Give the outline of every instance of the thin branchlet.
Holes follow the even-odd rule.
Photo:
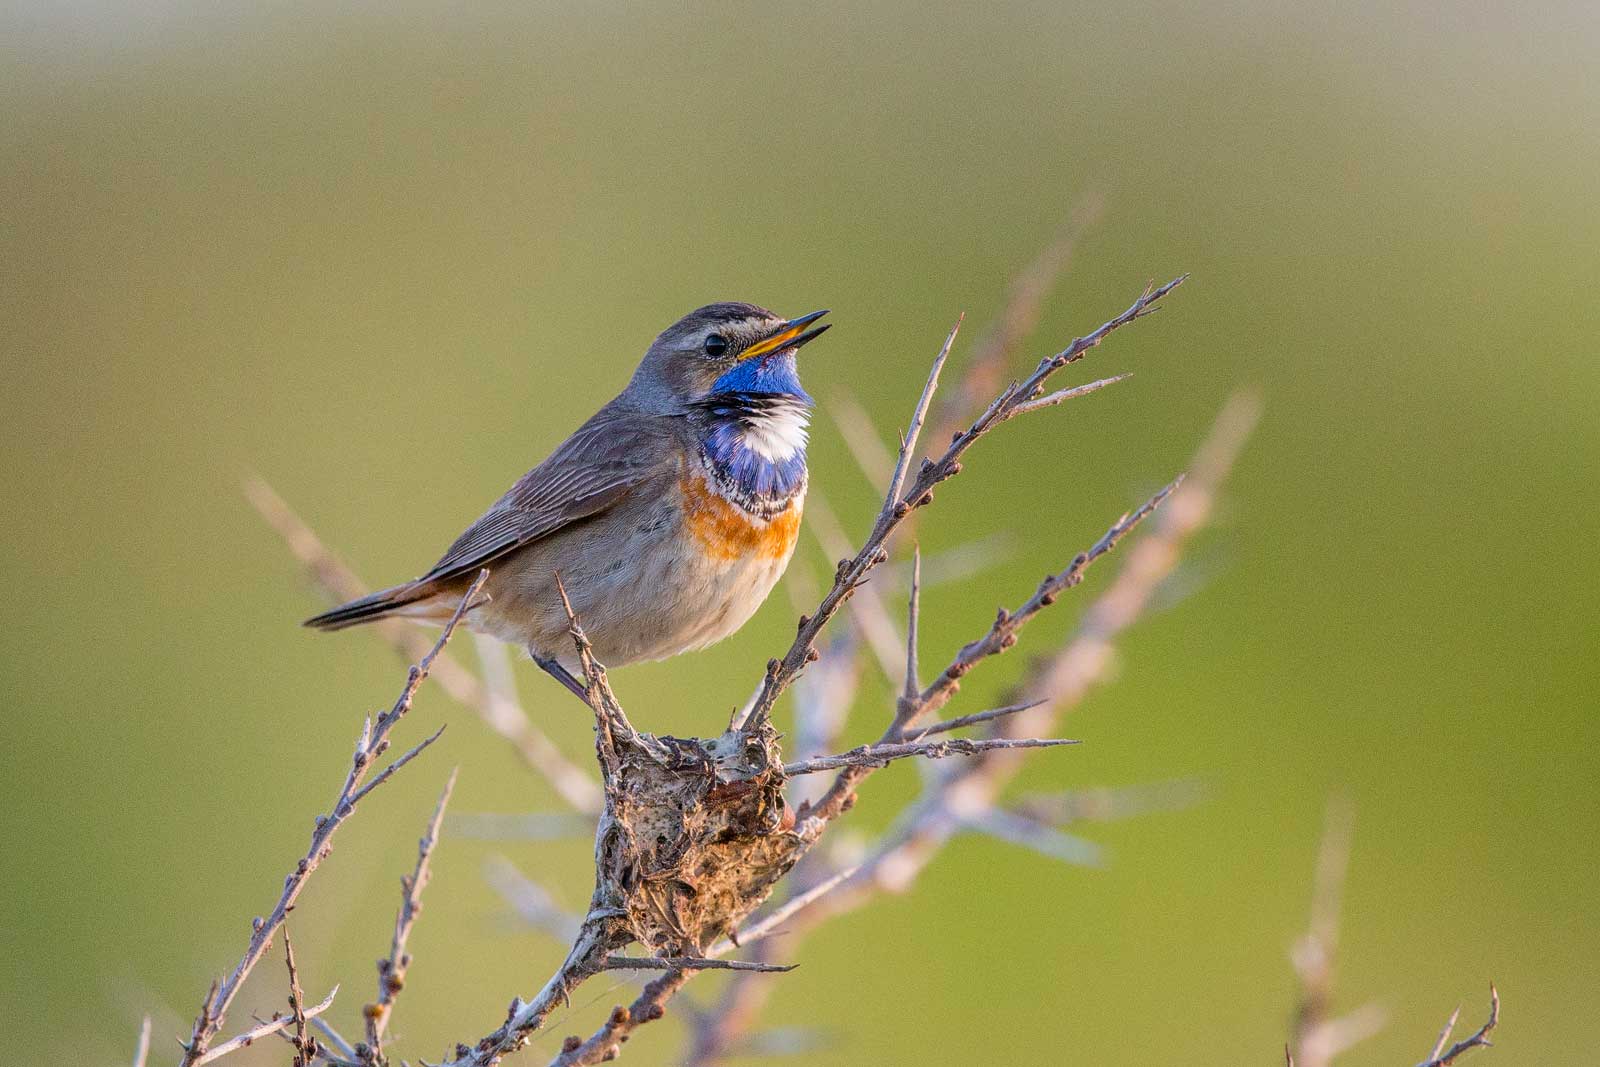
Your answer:
[[[715,1063],[745,1039],[774,980],[794,965],[772,958],[814,925],[861,902],[878,889],[907,884],[955,831],[986,832],[1070,859],[1090,844],[1061,833],[1046,818],[995,804],[1027,750],[1076,743],[1043,735],[1103,672],[1108,644],[1141,613],[1199,526],[1254,414],[1230,409],[1222,435],[1201,452],[1189,482],[1178,479],[1109,527],[1100,539],[1049,576],[1015,610],[1003,610],[926,685],[919,676],[921,553],[912,552],[904,645],[881,603],[874,607],[893,643],[875,649],[898,689],[881,738],[846,752],[781,762],[770,720],[776,699],[817,659],[820,633],[889,557],[889,543],[961,468],[975,442],[1009,420],[1103,389],[1126,374],[1048,392],[1047,380],[1119,329],[1154,311],[1183,278],[1146,290],[1126,310],[1039,363],[968,419],[956,408],[976,406],[975,376],[962,380],[963,404],[929,413],[960,326],[950,331],[931,368],[892,463],[858,443],[864,470],[887,487],[872,529],[854,554],[842,559],[816,610],[804,614],[785,656],[772,660],[748,708],[719,739],[661,739],[635,729],[619,702],[560,581],[556,580],[594,723],[601,785],[565,774],[559,762],[529,759],[574,808],[598,813],[595,892],[563,962],[531,1000],[513,999],[498,1028],[447,1057],[448,1067],[489,1067],[527,1044],[581,983],[607,970],[659,970],[629,1005],[618,1005],[590,1037],[568,1036],[552,1060],[553,1067],[575,1067],[612,1060],[639,1027],[663,1017],[669,1002],[700,970],[728,971],[725,993],[710,1011],[692,1013],[691,1064]],[[212,1044],[240,983],[284,919],[280,911],[257,923],[245,961],[208,996],[182,1063],[195,1067],[275,1033],[292,1043],[297,1062],[386,1065],[385,1029],[409,961],[406,950],[449,792],[448,785],[419,844],[416,867],[405,880],[389,956],[381,963],[378,999],[366,1009],[366,1042],[353,1046],[328,1029],[332,1048],[319,1045],[307,1032],[332,1000],[304,1009],[291,966],[291,1015],[264,1021],[227,1043]],[[1006,705],[929,722],[957,693],[964,675],[1016,644],[1027,624],[1160,508],[1165,519],[1136,545],[1111,588],[1090,605],[1073,639],[1035,663]],[[853,804],[856,784],[873,771],[899,759],[962,757],[926,771],[922,794],[856,864],[841,870],[813,849],[833,820]],[[364,728],[351,772],[330,814],[319,819],[312,851],[285,882],[284,913],[360,799],[427,748],[437,732],[380,771],[370,774],[421,681],[440,660],[445,640],[481,588],[485,572],[464,599],[443,635],[415,667],[395,708]],[[691,936],[682,916],[638,888],[639,863],[671,883],[685,850],[739,843],[718,864],[748,862],[744,851],[765,852],[757,873],[709,918],[699,911]],[[640,830],[662,812],[641,780],[679,782],[689,816],[737,809],[747,814],[701,841]],[[262,486],[251,494],[327,587],[353,580]],[[1027,290],[1018,290],[998,346],[982,355],[983,375],[1004,367],[1058,265],[1043,264]],[[1492,992],[1490,1019],[1477,1033],[1447,1049],[1448,1027],[1422,1067],[1445,1067],[1468,1049],[1484,1046],[1498,1018],[1498,995]],[[781,799],[786,778],[837,771],[822,795],[793,812]],[[836,735],[840,716],[812,708],[812,742]],[[786,900],[758,911],[773,886],[803,860]],[[927,423],[949,442],[918,463],[918,444]],[[527,733],[502,716],[500,729],[528,758]],[[501,683],[498,698],[467,674],[483,692],[480,711],[515,699]],[[843,699],[851,684],[818,689],[816,699]],[[755,946],[750,959],[722,959],[740,946]],[[839,647],[852,660],[862,646],[852,640]],[[646,954],[623,954],[630,944],[642,944]],[[974,727],[984,736],[947,736]]]
[[[401,905],[396,915],[389,953],[377,963],[378,981],[377,998],[364,1008],[367,1053],[373,1062],[380,1065],[388,1064],[384,1041],[396,1000],[403,989],[412,959],[407,947],[410,935],[422,910],[422,895],[431,878],[430,860],[439,840],[444,814],[457,780],[457,769],[452,769],[418,845],[416,864],[411,873],[401,878]]]

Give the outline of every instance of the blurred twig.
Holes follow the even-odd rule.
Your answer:
[[[887,680],[894,685],[899,679],[901,649],[903,641],[878,589],[867,583],[847,603],[854,628],[864,640]],[[815,488],[808,491],[806,528],[811,531],[822,551],[832,558],[841,558],[850,551],[849,543],[842,526],[825,497]]]
[[[528,877],[510,861],[501,856],[492,856],[484,864],[484,876],[489,885],[507,902],[523,922],[562,940],[572,940],[581,928],[581,918],[561,908],[547,888]]]
[[[149,1051],[152,1025],[150,1015],[145,1015],[142,1020],[141,1026],[134,1056],[132,1062],[132,1067],[146,1067]]]
[[[1300,987],[1289,1043],[1284,1046],[1286,1067],[1327,1067],[1334,1059],[1382,1027],[1385,1013],[1373,1003],[1340,1017],[1330,1017],[1339,928],[1339,909],[1348,865],[1353,823],[1353,808],[1347,798],[1330,798],[1318,854],[1308,932],[1295,944],[1291,957]],[[1459,1019],[1460,1007],[1451,1014],[1427,1057],[1418,1067],[1446,1067],[1470,1049],[1491,1046],[1488,1036],[1499,1022],[1499,993],[1491,983],[1489,1019],[1474,1034],[1446,1049],[1449,1037]]]
[[[517,699],[504,666],[506,651],[497,644],[488,648],[483,659],[488,685],[446,652],[437,656],[433,668],[437,683],[454,699],[475,711],[490,729],[510,743],[527,767],[546,780],[566,805],[591,816],[601,809],[600,789],[589,774],[568,759],[532,721]],[[249,502],[280,535],[317,586],[336,603],[363,596],[368,588],[263,479],[251,476],[243,485]],[[373,628],[404,657],[411,660],[428,653],[430,643],[424,632],[400,620],[378,620]]]
[[[574,813],[530,812],[506,813],[475,812],[450,815],[445,822],[453,836],[468,839],[506,841],[549,841],[590,836],[594,821]]]
[[[1103,210],[1103,200],[1091,193],[1081,198],[1071,211],[1068,220],[1028,266],[1012,279],[1003,308],[977,343],[961,377],[944,396],[934,415],[929,440],[935,443],[950,440],[1011,375],[1016,352],[1037,327],[1046,298],[1069,263],[1078,241],[1095,224]]]
[[[1384,1022],[1384,1011],[1371,1003],[1347,1015],[1334,1018],[1331,1013],[1339,934],[1339,912],[1348,865],[1354,818],[1353,807],[1346,798],[1335,796],[1328,803],[1314,880],[1311,913],[1306,934],[1295,945],[1290,957],[1301,986],[1292,1029],[1290,1061],[1302,1067],[1326,1067],[1339,1055],[1377,1031]]]

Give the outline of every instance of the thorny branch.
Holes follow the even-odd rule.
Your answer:
[[[457,770],[453,769],[445,785],[423,836],[419,841],[417,861],[412,873],[401,878],[402,902],[397,914],[389,955],[377,962],[378,992],[376,1001],[366,1006],[364,1012],[369,1059],[374,1063],[383,1064],[388,1061],[383,1048],[383,1038],[391,1017],[394,1003],[403,989],[411,958],[407,948],[408,939],[422,908],[422,894],[431,877],[430,858],[438,841],[443,818],[457,779]]]
[[[1127,310],[1040,363],[1023,382],[1006,387],[937,460],[927,460],[906,486],[918,435],[957,332],[953,329],[935,359],[901,445],[884,503],[870,536],[854,558],[840,563],[834,582],[814,614],[802,617],[795,643],[783,659],[772,661],[748,716],[730,728],[735,747],[771,744],[770,711],[775,700],[819,654],[814,643],[824,626],[877,565],[887,560],[886,540],[909,514],[931,502],[933,487],[961,472],[960,458],[975,442],[1042,395],[1047,378],[1100,344],[1111,332],[1152,312],[1157,302],[1183,281],[1181,277],[1158,288],[1149,287]],[[903,733],[921,712],[943,705],[955,691],[954,682],[976,662],[1015,642],[1015,630],[1064,591],[1080,583],[1086,568],[1109,551],[1171,494],[1170,486],[1133,513],[1122,518],[1060,574],[1051,576],[1014,617],[1006,615],[931,687],[896,714],[879,746],[832,758],[843,771],[819,804],[797,813],[788,866],[799,860],[815,844],[831,820],[848,808],[853,785],[873,769],[898,756],[947,754],[958,751],[981,758],[999,749],[1021,749],[1061,743],[1017,735],[982,740],[905,741]],[[596,899],[566,960],[532,1002],[514,1001],[503,1025],[471,1046],[459,1045],[449,1067],[487,1067],[521,1046],[543,1024],[555,1002],[601,968],[620,916],[613,905],[600,906],[605,887],[597,882]],[[582,670],[586,701],[596,715],[596,749],[609,798],[597,838],[597,860],[608,837],[617,786],[625,771],[623,752],[631,747],[661,746],[661,742],[635,731],[612,692],[556,576]],[[619,1010],[600,1033],[565,1054],[571,1063],[594,1061],[571,1057],[613,1053],[632,1028],[650,1017]],[[666,973],[682,984],[690,972],[678,967]],[[808,769],[796,766],[780,769],[780,774]]]
[[[1154,517],[1154,528],[1132,546],[1112,584],[1083,612],[1077,631],[1058,649],[1035,663],[1012,697],[1027,708],[1003,718],[1005,736],[1050,732],[1059,716],[1079,704],[1110,667],[1113,641],[1140,616],[1177,561],[1189,539],[1206,523],[1219,489],[1256,418],[1254,402],[1238,396],[1227,404],[1189,467],[1189,474]],[[955,833],[979,825],[982,814],[1002,810],[997,800],[1020,766],[1010,753],[999,752],[940,767],[924,784],[920,795],[829,893],[813,897],[787,919],[785,944],[790,950],[805,933],[833,917],[863,906],[878,892],[906,890]],[[744,1040],[772,986],[736,974],[713,1010],[695,1021],[689,1064],[707,1065],[721,1061]],[[835,878],[821,856],[808,858],[795,872],[798,900],[806,886]],[[1016,813],[1060,846],[1063,836],[1052,825],[1032,819],[1024,806]],[[1045,854],[1060,857],[1068,852],[1057,847]]]
[[[565,1039],[560,1054],[551,1061],[550,1067],[582,1067],[614,1059],[622,1045],[640,1025],[664,1018],[666,1004],[688,980],[692,972],[675,968],[647,984],[637,998],[627,1007],[617,1006],[603,1026],[587,1040],[572,1035]]]
[[[844,768],[879,769],[896,760],[913,757],[941,759],[954,755],[973,755],[1001,749],[1044,748],[1075,744],[1075,740],[1028,738],[957,739],[864,745],[841,754],[785,764],[782,771],[790,777]]]
[[[375,762],[390,749],[389,734],[410,709],[417,690],[426,679],[465,611],[476,604],[488,572],[484,570],[470,586],[432,647],[409,671],[406,683],[392,707],[364,725],[342,787],[328,812],[317,817],[309,848],[285,880],[282,893],[267,918],[254,920],[247,950],[231,974],[212,989],[204,1001],[180,1063],[182,1067],[195,1067],[218,1057],[225,1046],[210,1047],[223,1025],[227,1012],[248,975],[263,956],[309,878],[331,851],[334,833],[352,816],[361,798],[439,737],[437,732],[386,767],[367,786],[362,786]],[[307,1019],[316,1013],[306,1011]]]
[[[917,438],[960,323],[951,332],[932,367],[901,444],[882,511],[857,556],[840,562],[833,585],[813,615],[802,616],[795,640],[783,658],[769,662],[765,680],[743,728],[765,724],[778,697],[819,654],[815,643],[822,629],[874,568],[889,558],[884,543],[909,514],[932,502],[934,487],[961,472],[961,457],[994,427],[1018,414],[1020,408],[1043,395],[1043,385],[1055,372],[1080,359],[1118,329],[1156,311],[1159,301],[1184,281],[1184,275],[1156,288],[1148,287],[1128,309],[1054,355],[1044,358],[1023,382],[1006,387],[966,429],[956,434],[938,460],[924,460],[909,488],[903,488],[911,461],[916,452]]]
[[[785,973],[794,970],[794,966],[775,965],[746,961],[727,961],[706,957],[646,957],[608,956],[603,963],[606,969],[682,970],[687,971],[712,970],[724,970],[763,973]]]
[[[841,693],[854,692],[855,670],[818,670],[802,690],[800,759],[779,762],[770,717],[777,699],[822,656],[821,631],[888,558],[888,544],[933,497],[934,488],[960,472],[966,451],[1005,421],[1100,390],[1125,374],[1047,393],[1047,380],[1120,328],[1152,312],[1183,278],[1147,290],[1123,312],[1039,363],[974,416],[966,413],[999,379],[1070,245],[1070,236],[1037,266],[1027,287],[1016,289],[1001,330],[934,421],[950,443],[915,467],[919,438],[960,325],[951,331],[933,364],[889,470],[883,506],[860,550],[840,563],[816,610],[801,617],[794,642],[782,658],[771,661],[750,706],[720,738],[679,740],[642,733],[630,723],[561,588],[587,701],[594,713],[600,784],[563,758],[526,720],[505,677],[496,678],[486,658],[487,686],[448,659],[452,694],[475,708],[575,810],[598,814],[595,893],[563,963],[530,1001],[514,998],[500,1027],[472,1045],[457,1045],[446,1067],[488,1067],[525,1044],[582,982],[607,969],[651,969],[663,972],[589,1037],[568,1036],[552,1064],[573,1067],[614,1059],[637,1027],[663,1017],[667,1002],[701,969],[730,971],[723,995],[710,1011],[693,1011],[692,1064],[714,1063],[744,1044],[776,972],[792,969],[771,959],[769,936],[786,932],[786,952],[805,931],[883,890],[903,890],[953,834],[976,829],[1081,863],[1094,847],[1056,828],[1082,805],[1038,803],[1005,809],[998,800],[1029,749],[1075,743],[1044,735],[1105,674],[1113,642],[1145,609],[1190,537],[1206,522],[1217,489],[1256,416],[1253,402],[1234,400],[1190,471],[1113,524],[1097,542],[1043,581],[1015,610],[1004,610],[925,687],[917,676],[921,554],[913,553],[901,690],[880,740],[843,753],[825,755],[843,720]],[[1071,641],[1034,664],[1005,706],[922,724],[954,697],[969,670],[1016,644],[1021,630],[1160,507],[1154,531],[1135,544],[1112,586],[1089,607]],[[856,787],[871,771],[899,758],[968,757],[928,769],[921,794],[857,863],[843,870],[811,852],[830,824],[854,804]],[[738,846],[715,861],[738,866],[765,852],[723,911],[688,915],[632,872],[655,869],[680,886],[704,848],[736,838]],[[731,805],[758,818],[700,839],[685,827],[658,835],[639,826],[641,783],[656,778],[685,782],[685,817]],[[359,593],[359,585],[263,484],[251,496],[325,587],[343,597]],[[444,802],[442,798],[405,895],[384,980],[404,968],[404,941]],[[369,1046],[336,1041],[350,1062],[383,1063],[382,1026],[393,998],[380,983],[380,1002],[369,1008]],[[1440,1067],[1485,1040],[1499,1015],[1496,995],[1488,1025],[1446,1052],[1447,1031],[1425,1067]],[[781,800],[786,778],[838,771],[820,795],[797,784],[798,811]],[[880,602],[854,616],[883,622],[875,651],[891,670],[882,639],[898,630]],[[786,899],[752,916],[769,892],[797,863]],[[826,652],[854,658],[855,638],[834,637]],[[225,1009],[227,999],[214,993],[196,1026],[196,1044],[214,1003]],[[357,800],[411,757],[412,752],[351,796]],[[741,945],[756,947],[751,960],[719,959]],[[978,738],[935,737],[975,726],[986,732]],[[413,647],[411,634],[396,630],[389,637],[402,649]],[[621,949],[640,942],[651,955],[623,955]],[[888,470],[886,454],[864,465]]]
[[[315,1055],[315,1043],[307,1035],[307,1022],[289,928],[286,922],[283,929],[286,968],[288,977],[290,1017],[295,1031],[288,1038],[294,1051],[293,1067],[309,1067]]]
[[[219,1060],[223,1057],[247,1047],[259,1040],[279,1033],[295,1023],[294,1015],[275,1014],[272,1019],[262,1021],[233,1038],[215,1045],[191,1061],[196,1067]],[[330,1008],[339,989],[336,985],[321,1002],[303,1010],[303,1017],[308,1020],[314,1019]]]
[[[1459,1017],[1460,1008],[1453,1013],[1440,1034],[1427,1060],[1423,1061],[1418,1067],[1447,1067],[1466,1052],[1478,1047],[1493,1047],[1488,1036],[1499,1023],[1500,1002],[1497,990],[1491,984],[1490,991],[1491,1003],[1487,1020],[1475,1033],[1445,1049],[1445,1045]]]

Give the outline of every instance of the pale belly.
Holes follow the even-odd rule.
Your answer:
[[[789,563],[798,535],[803,498],[796,496],[787,509],[769,520],[755,519],[694,481],[671,487],[648,509],[620,508],[522,550],[491,569],[490,602],[469,617],[469,626],[576,668],[575,651],[551,575],[558,571],[599,661],[609,666],[661,659],[716,643],[742,627],[767,598]]]

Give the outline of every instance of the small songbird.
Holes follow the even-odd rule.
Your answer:
[[[482,568],[488,568],[487,600],[468,611],[463,621],[470,628],[526,648],[538,665],[582,697],[568,620],[555,585],[558,574],[600,661],[610,666],[664,658],[712,644],[739,629],[761,605],[784,571],[795,547],[807,485],[807,428],[812,401],[799,382],[795,353],[829,327],[809,328],[826,310],[786,320],[754,304],[726,301],[695,310],[658,335],[627,386],[473,523],[424,576],[369,595],[307,620],[308,627],[331,630],[391,616],[443,623]]]

